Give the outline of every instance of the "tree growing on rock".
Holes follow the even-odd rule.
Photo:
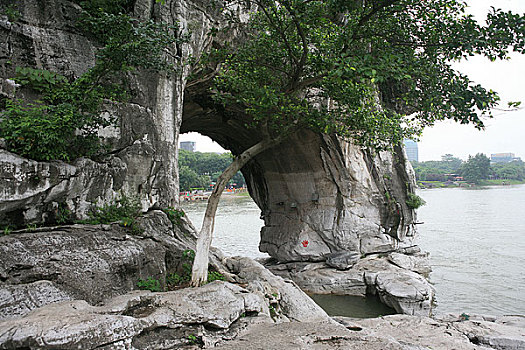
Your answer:
[[[191,285],[198,286],[206,281],[209,251],[217,206],[224,187],[230,178],[249,161],[262,152],[277,145],[299,130],[304,128],[323,133],[334,134],[375,150],[387,149],[438,120],[450,119],[483,129],[483,116],[489,117],[499,98],[494,91],[483,88],[452,68],[451,62],[477,54],[483,55],[492,60],[506,58],[510,50],[523,53],[525,41],[525,17],[494,9],[489,13],[485,24],[481,25],[465,12],[465,3],[459,0],[421,1],[417,0],[251,0],[257,9],[246,26],[246,41],[234,50],[222,49],[213,51],[206,59],[208,64],[215,63],[217,68],[213,89],[215,98],[229,112],[245,116],[248,127],[256,128],[262,136],[236,158],[220,177],[210,198],[197,244]],[[224,14],[233,13],[247,1],[226,0],[221,2]]]
[[[485,154],[479,153],[473,157],[469,155],[468,161],[463,164],[461,170],[462,175],[466,181],[471,182],[478,184],[482,180],[489,179],[490,169],[490,160]]]

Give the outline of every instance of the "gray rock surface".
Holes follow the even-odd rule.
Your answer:
[[[388,350],[445,350],[522,349],[525,329],[516,327],[503,328],[496,322],[483,321],[482,326],[471,321],[461,322],[457,320],[447,322],[430,318],[402,315],[393,315],[372,319],[352,319],[340,317],[335,318],[340,324],[339,326],[326,323],[303,323],[263,324],[248,331],[234,340],[217,348],[227,350],[242,350],[246,349],[263,350],[300,349],[330,350],[337,349]],[[478,341],[479,339],[493,339],[493,344]],[[499,337],[497,342],[491,337]]]
[[[214,344],[224,337],[232,336],[235,332],[253,322],[271,322],[269,316],[249,317],[242,318],[247,314],[258,314],[264,309],[264,299],[238,286],[223,282],[216,281],[198,289],[186,289],[163,293],[155,293],[144,291],[137,291],[111,299],[101,306],[92,306],[83,301],[76,300],[52,304],[38,309],[21,318],[0,321],[0,348],[19,349],[24,348],[43,349],[164,349],[190,345],[194,342]],[[237,328],[231,327],[233,323],[237,323]]]
[[[414,186],[414,179],[406,169],[406,162],[401,151],[395,156],[385,153],[373,157],[360,147],[325,136],[305,132],[292,138],[277,149],[257,157],[257,171],[255,181],[264,181],[264,186],[250,183],[252,195],[263,211],[265,225],[262,230],[259,249],[282,262],[295,261],[325,261],[330,254],[346,251],[356,251],[362,254],[390,252],[406,246],[412,246],[414,231],[412,224],[415,219],[414,211],[406,207],[406,191]]]
[[[450,318],[447,320],[433,319],[425,317],[418,317],[403,315],[393,315],[375,319],[352,320],[353,324],[363,328],[366,332],[372,336],[388,339],[392,338],[401,343],[426,349],[522,349],[525,344],[525,328],[521,326],[514,326],[502,324],[507,317],[496,318],[492,321],[478,320],[460,321],[459,317]]]
[[[326,264],[331,267],[335,268],[339,270],[346,270],[350,268],[361,258],[361,254],[359,252],[351,251],[345,251],[343,252],[339,252],[333,253],[328,256],[326,260]]]
[[[22,316],[35,309],[51,303],[70,300],[69,295],[55,285],[52,281],[41,280],[32,283],[12,285],[3,285],[0,290],[0,319],[18,316]]]
[[[2,182],[0,189],[0,223],[14,227],[35,223],[56,223],[60,210],[67,209],[75,217],[79,219],[87,218],[86,214],[92,205],[119,198],[126,179],[127,165],[118,158],[113,158],[104,163],[99,163],[86,159],[80,159],[71,164],[60,162],[39,162],[26,159],[4,150],[0,149],[0,178]]]
[[[236,285],[218,280],[199,288],[188,288],[170,292],[156,293],[145,291],[134,291],[106,300],[100,306],[92,306],[82,299],[50,303],[24,314],[20,313],[0,322],[0,348],[17,349],[21,348],[42,349],[165,349],[200,344],[209,347],[234,338],[248,329],[264,323],[299,322],[332,322],[325,312],[310,299],[292,282],[273,275],[260,264],[248,258],[228,258],[226,264],[234,270],[240,283]]]
[[[270,265],[266,265],[272,272],[286,279],[293,280],[300,288],[309,293],[318,294],[329,294],[352,295],[364,296],[367,292],[367,286],[363,276],[363,272],[353,269],[342,271],[326,266],[324,263],[285,263],[287,264]]]
[[[411,255],[404,254],[397,252],[393,252],[388,255],[388,260],[393,264],[401,268],[409,270],[423,275],[428,276],[432,270],[430,264],[428,253],[415,253]]]
[[[45,304],[67,299],[81,299],[93,304],[101,303],[104,299],[136,289],[137,281],[151,277],[161,280],[162,287],[167,273],[177,271],[183,251],[191,246],[192,242],[190,233],[171,223],[163,212],[152,211],[139,220],[145,231],[139,235],[133,235],[130,230],[116,225],[75,225],[50,228],[39,228],[34,231],[19,232],[0,237],[0,278],[0,316],[20,315]]]
[[[413,272],[400,270],[393,273],[390,271],[377,273],[375,277],[375,287],[382,302],[393,308],[398,312],[411,315],[424,315],[428,316],[431,314],[434,291],[432,287],[425,278]]]
[[[262,265],[249,258],[243,257],[228,258],[224,261],[226,265],[237,277],[237,281],[244,284],[247,284],[246,288],[253,292],[259,293],[268,298],[273,309],[273,315],[276,320],[282,320],[281,316],[285,316],[284,320],[304,322],[327,322],[330,320],[326,313],[301,290],[293,281],[284,279],[273,274]]]
[[[503,349],[522,349],[525,344],[525,318],[521,316],[487,317],[472,315],[469,321],[463,321],[457,316],[449,315],[436,319],[418,316],[394,315],[371,319],[355,319],[335,316],[335,322],[320,313],[313,313],[308,317],[294,315],[294,308],[281,307],[282,317],[276,317],[271,310],[273,302],[267,292],[277,291],[278,304],[290,296],[297,306],[310,303],[290,290],[294,286],[271,274],[260,265],[247,258],[236,258],[228,262],[237,269],[245,287],[219,281],[197,288],[161,293],[137,291],[114,297],[98,307],[79,300],[65,301],[43,306],[21,317],[0,321],[0,349],[148,349],[197,348],[282,350],[295,349],[401,349],[405,350],[422,349],[456,349],[460,350]],[[256,280],[248,280],[257,273],[264,271]],[[302,322],[286,322],[293,319],[302,319]]]
[[[417,273],[393,264],[388,257],[373,255],[359,260],[352,268],[342,271],[333,268],[323,263],[301,263],[267,264],[268,268],[277,275],[294,280],[302,289],[310,293],[319,294],[328,294],[353,295],[378,294],[382,302],[391,307],[400,313],[427,316],[431,315],[434,291],[431,285],[424,277]],[[418,263],[421,269],[425,266],[423,261]],[[417,258],[411,256],[414,260],[414,265]]]

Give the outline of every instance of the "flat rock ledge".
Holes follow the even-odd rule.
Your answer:
[[[434,289],[424,276],[431,271],[428,263],[427,254],[423,253],[403,254],[395,251],[389,254],[374,254],[358,260],[351,268],[344,270],[334,268],[323,262],[297,262],[278,264],[267,263],[264,265],[274,273],[285,278],[295,281],[299,287],[308,293],[317,294],[331,294],[363,296],[367,294],[378,295],[381,301],[388,306],[403,314],[425,316],[432,316],[432,300],[434,296]]]
[[[504,317],[488,321],[481,317],[476,320],[460,321],[458,317],[449,316],[448,320],[417,316],[401,315],[392,315],[373,319],[353,319],[341,317],[335,318],[339,324],[327,323],[304,323],[262,324],[218,348],[222,350],[273,350],[294,349],[329,350],[339,349],[368,350],[438,350],[515,349],[525,349],[525,329],[523,325],[525,318],[520,316]]]

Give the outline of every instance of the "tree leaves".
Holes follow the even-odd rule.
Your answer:
[[[253,0],[260,8],[249,24],[249,40],[221,62],[219,74],[215,81],[216,100],[225,105],[242,107],[252,120],[251,126],[268,126],[276,134],[299,127],[305,127],[322,132],[332,132],[344,137],[350,137],[365,145],[378,149],[387,148],[438,120],[449,119],[483,128],[483,116],[491,116],[490,110],[500,101],[497,94],[480,86],[452,68],[451,61],[481,53],[490,59],[505,58],[509,48],[522,53],[524,38],[524,17],[494,9],[489,15],[485,26],[479,25],[470,15],[466,15],[464,2],[455,0],[418,1],[414,0],[392,0],[359,2],[336,0],[281,0],[277,1]]]

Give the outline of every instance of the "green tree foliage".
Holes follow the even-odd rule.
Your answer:
[[[220,154],[209,152],[194,152],[183,150],[179,150],[179,165],[187,166],[194,170],[198,174],[211,174],[217,172],[222,172],[227,166],[231,164],[232,160],[231,153],[226,153]]]
[[[514,161],[509,163],[501,163],[491,164],[491,168],[493,176],[498,179],[503,179],[523,181],[525,180],[525,163],[522,161]]]
[[[139,69],[147,69],[155,71],[174,71],[166,48],[180,40],[171,35],[175,27],[151,21],[139,21],[124,13],[133,10],[133,0],[98,0],[96,1],[77,1],[85,9],[77,22],[79,28],[100,44],[95,65],[80,77],[70,80],[54,72],[24,67],[17,67],[15,81],[24,87],[29,88],[40,94],[40,98],[33,103],[29,103],[16,99],[7,101],[0,120],[0,137],[4,138],[8,150],[36,160],[71,160],[81,156],[91,157],[100,153],[104,150],[99,141],[98,132],[100,128],[113,124],[116,120],[104,118],[101,114],[104,102],[124,100],[126,83],[124,73]]]
[[[445,181],[449,178],[445,174],[464,174],[466,168],[472,165],[467,166],[462,160],[450,154],[443,155],[441,161],[436,161],[414,162],[412,164],[416,174],[416,179],[419,181]],[[514,162],[502,163],[494,163],[490,164],[488,175],[485,173],[486,178],[503,179],[510,180],[525,181],[525,163],[522,161],[512,161]],[[483,167],[486,167],[486,161],[485,156]],[[477,158],[475,157],[471,157],[468,159]]]
[[[379,148],[386,148],[437,120],[449,119],[483,128],[482,114],[490,116],[490,108],[495,106],[498,100],[496,93],[472,82],[468,77],[454,70],[451,65],[452,61],[476,54],[486,55],[489,59],[506,58],[509,48],[522,53],[524,45],[524,17],[496,10],[489,14],[486,26],[481,26],[469,15],[465,14],[463,1],[453,0],[424,1],[414,0],[353,1],[341,0],[253,0],[259,9],[249,24],[249,39],[244,46],[234,52],[219,52],[216,59],[221,62],[220,73],[215,82],[218,101],[231,108],[234,104],[249,114],[254,126],[265,128],[269,134],[289,132],[301,127],[352,138],[362,144]],[[232,6],[238,1],[225,1]],[[410,118],[403,116],[412,113]]]
[[[442,160],[440,161],[413,162],[412,165],[416,174],[416,179],[419,181],[446,181],[448,177],[444,174],[459,174],[463,162],[460,158],[455,157],[451,154],[446,154],[442,156]]]
[[[187,166],[179,165],[179,185],[181,191],[188,191],[195,188],[202,188],[206,189],[210,183],[210,177],[205,175],[198,175],[194,170]]]
[[[469,182],[478,183],[482,180],[488,179],[490,174],[490,159],[485,155],[481,153],[477,153],[475,157],[469,156],[468,161],[463,164],[461,169],[461,173],[465,180]]]
[[[193,188],[204,188],[206,189],[210,187],[211,181],[216,182],[221,173],[232,163],[233,158],[231,153],[226,153],[220,154],[209,152],[194,152],[183,150],[179,150],[179,179],[181,191],[187,191]],[[236,184],[236,187],[241,187],[246,184],[242,173],[237,172],[233,177],[231,182]]]

